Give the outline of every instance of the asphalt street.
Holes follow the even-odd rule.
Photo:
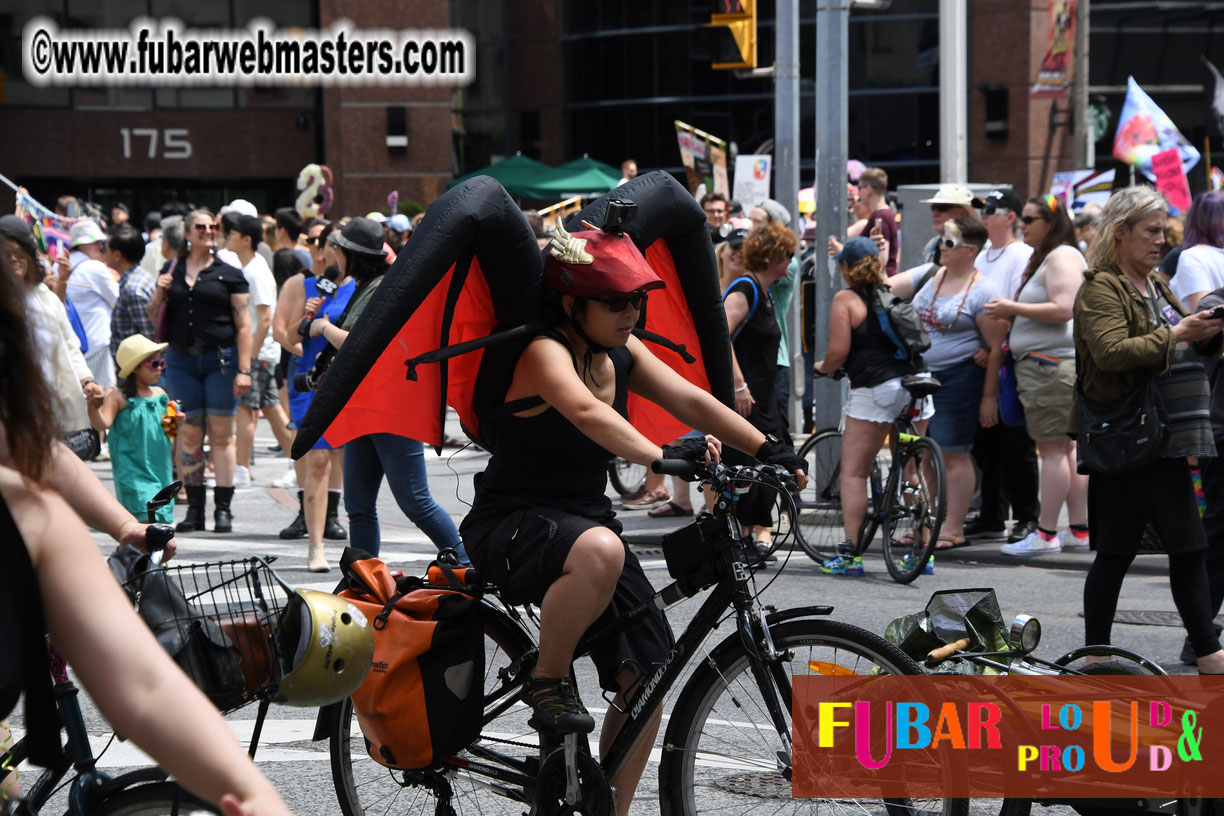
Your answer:
[[[1044,629],[1038,654],[1051,659],[1083,643],[1082,587],[1091,554],[1063,554],[1022,562],[1000,555],[997,544],[966,547],[937,557],[934,576],[923,576],[908,586],[895,585],[878,559],[866,556],[867,575],[857,578],[823,576],[801,550],[781,550],[778,564],[757,576],[764,601],[779,608],[817,604],[833,605],[833,617],[881,634],[892,617],[922,610],[933,591],[952,588],[993,587],[1006,619],[1021,612],[1038,616]],[[344,544],[330,541],[326,547],[334,569],[326,575],[306,572],[306,541],[282,541],[276,533],[293,519],[297,499],[269,484],[286,469],[287,459],[266,449],[275,441],[261,423],[254,486],[237,492],[234,501],[234,532],[226,536],[207,532],[179,536],[177,563],[184,564],[258,555],[275,557],[274,568],[292,585],[332,591],[338,576],[335,566]],[[326,742],[313,743],[314,710],[273,706],[255,758],[297,815],[338,814]],[[1146,623],[1116,623],[1113,642],[1148,655],[1172,672],[1190,671],[1176,660],[1184,637],[1169,591],[1163,555],[1141,555],[1124,585],[1118,617]],[[431,489],[436,500],[459,522],[472,498],[472,476],[483,468],[487,455],[473,448],[427,455]],[[382,557],[397,569],[422,570],[435,553],[432,544],[401,514],[385,486],[377,503],[383,531]],[[685,520],[651,520],[642,512],[622,513],[628,539],[656,588],[669,582],[659,543],[660,536]],[[110,773],[148,762],[132,745],[115,741],[99,763]],[[634,803],[633,813],[658,813],[656,763],[652,760]],[[248,741],[256,711],[253,705],[227,716],[238,740]],[[90,704],[86,705],[88,724],[97,751],[106,745],[112,733]],[[605,704],[596,695],[593,670],[588,663],[579,670],[580,686],[591,709],[602,710]],[[698,604],[690,600],[675,609],[670,619],[678,634]],[[95,462],[91,467],[109,486],[110,466]],[[100,552],[109,552],[113,543],[95,533]],[[452,416],[449,433],[460,436]],[[176,520],[183,518],[182,506],[176,509]]]

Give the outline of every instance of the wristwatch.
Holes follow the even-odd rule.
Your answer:
[[[251,371],[249,370],[238,370],[235,374],[241,375],[245,375],[249,377],[251,376]]]

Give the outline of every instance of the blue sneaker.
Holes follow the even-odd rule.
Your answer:
[[[822,573],[833,575],[858,576],[865,575],[861,556],[855,556],[847,554],[838,554],[824,561],[821,566]]]
[[[902,567],[908,570],[918,557],[914,551],[908,551],[903,557],[901,561]],[[934,555],[932,554],[928,559],[923,569],[921,574],[926,575],[934,575]]]

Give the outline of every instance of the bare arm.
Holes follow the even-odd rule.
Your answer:
[[[857,295],[850,290],[841,290],[834,296],[830,316],[830,330],[826,352],[824,359],[816,362],[814,369],[822,374],[830,375],[843,366],[848,356],[851,344],[852,318],[850,307],[852,299],[857,299]]]
[[[289,814],[273,788],[249,759],[213,706],[162,650],[107,570],[84,527],[58,496],[22,486],[15,472],[5,470],[0,486],[28,547],[37,574],[52,639],[75,670],[83,685],[115,728],[131,738],[188,787],[210,801],[217,802],[231,794],[252,814]]]
[[[257,322],[252,331],[251,346],[252,361],[256,359],[270,331],[272,322],[272,308],[267,304],[256,305]]]
[[[272,323],[273,337],[280,345],[291,353],[300,356],[302,352],[300,338],[297,334],[297,325],[304,313],[305,301],[304,279],[299,275],[294,275],[285,282],[278,297]]]
[[[731,353],[735,406],[735,411],[742,416],[748,416],[751,412],[755,399],[747,385],[733,347]],[[749,302],[747,296],[741,292],[733,292],[724,298],[724,309],[726,314],[729,334],[733,335],[737,328],[747,319],[749,310]]]
[[[888,284],[894,295],[902,299],[911,299],[916,293],[914,283],[910,280],[910,275],[906,272],[895,275],[888,279]],[[933,280],[934,276],[930,279]]]
[[[1066,323],[1072,319],[1075,296],[1083,282],[1083,269],[1077,258],[1071,252],[1058,252],[1049,257],[1044,273],[1046,286],[1050,300],[1044,303],[1026,303],[1004,299],[992,300],[987,307],[988,314],[999,317],[1017,316],[1043,323],[1058,324]]]
[[[637,337],[631,337],[628,346],[634,358],[634,365],[629,378],[630,390],[661,406],[686,425],[714,435],[739,450],[754,455],[765,441],[765,435],[709,393],[690,383],[657,358]]]
[[[981,314],[977,319],[978,328],[988,347],[988,354],[982,400],[981,399],[979,422],[984,427],[991,427],[998,422],[999,373],[1004,355],[1002,347],[1005,340],[1008,328],[1007,322]]]
[[[126,406],[126,400],[118,389],[111,388],[106,391],[104,399],[100,405],[89,403],[88,409],[92,427],[103,432],[112,426],[117,416]]]
[[[549,405],[558,411],[585,435],[615,455],[636,463],[646,465],[662,456],[662,449],[647,439],[609,405],[596,397],[579,377],[573,366],[569,351],[556,341],[539,337],[529,345],[520,358],[515,371],[515,384],[520,384],[527,394],[537,394]]]

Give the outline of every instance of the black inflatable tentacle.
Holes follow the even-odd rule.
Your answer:
[[[456,186],[436,200],[381,284],[378,295],[362,313],[320,387],[299,429],[292,452],[295,459],[305,454],[329,427],[412,314],[421,305],[458,259],[468,255],[478,258],[499,324],[513,327],[541,317],[543,259],[535,236],[518,206],[495,179],[482,175]],[[422,351],[427,351],[437,338],[421,336]]]

